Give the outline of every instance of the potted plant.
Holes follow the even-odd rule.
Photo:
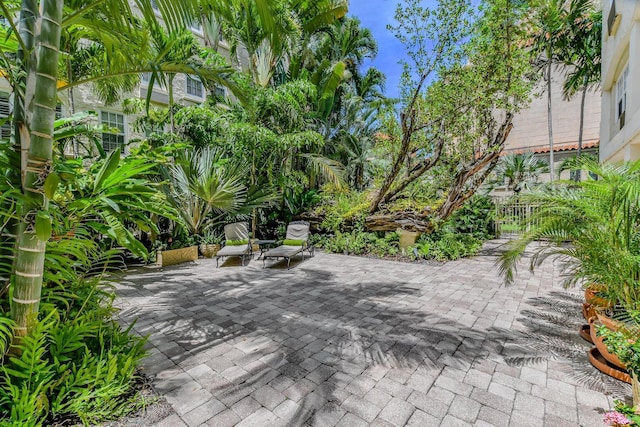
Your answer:
[[[203,234],[200,238],[200,242],[199,249],[201,254],[206,258],[210,258],[214,257],[221,248],[221,243],[225,236],[219,231],[218,232],[208,231]]]
[[[529,265],[532,270],[550,256],[558,257],[564,264],[564,272],[567,278],[565,285],[580,284],[596,292],[591,302],[597,304],[594,311],[599,321],[613,333],[622,326],[608,318],[627,319],[630,311],[640,309],[640,161],[619,165],[608,164],[600,165],[594,160],[582,160],[575,163],[576,169],[586,170],[598,180],[590,178],[582,182],[561,183],[523,197],[530,199],[540,207],[528,220],[528,232],[510,244],[500,261],[500,269],[508,283],[513,281],[517,262],[522,256],[531,242],[538,241]]]
[[[604,326],[600,326],[597,331],[598,335],[605,343],[608,351],[616,356],[619,360],[626,368],[632,378],[633,410],[634,413],[640,415],[640,383],[637,378],[640,378],[640,312],[634,306],[627,311],[628,315],[621,327],[614,331]]]

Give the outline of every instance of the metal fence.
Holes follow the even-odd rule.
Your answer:
[[[496,200],[496,213],[494,222],[496,235],[506,235],[513,234],[517,235],[528,231],[532,222],[531,217],[537,211],[537,206],[527,203],[511,199]]]

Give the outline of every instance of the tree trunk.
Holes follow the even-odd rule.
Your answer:
[[[19,134],[23,151],[27,148],[26,170],[22,170],[24,199],[21,213],[22,221],[21,231],[18,237],[18,246],[16,254],[12,301],[12,317],[16,322],[15,334],[18,339],[28,333],[31,326],[37,319],[42,286],[47,235],[46,229],[48,200],[43,190],[44,181],[51,169],[54,124],[57,89],[57,74],[63,0],[40,1],[40,14],[36,17],[35,59],[35,63],[31,62],[28,69],[25,93],[26,131]],[[38,230],[36,230],[36,218],[38,218]],[[34,3],[27,1],[22,5]]]
[[[174,103],[173,92],[173,81],[176,76],[172,74],[168,76],[168,96],[170,124],[170,129],[171,133],[175,133],[175,124],[173,108]]]
[[[585,100],[588,86],[587,88],[586,82],[582,90],[581,101],[580,120],[578,142],[577,151],[577,155],[579,158],[582,154],[583,137],[584,123],[584,112]],[[577,169],[575,176],[575,181],[577,182],[581,181],[581,169]],[[585,81],[587,80],[585,77]]]
[[[29,61],[29,55],[32,54],[35,35],[35,27],[36,11],[32,9],[33,3],[29,0],[23,0],[19,17],[19,23],[18,32],[25,46],[18,44],[16,63],[25,71],[17,76],[17,88],[24,88],[26,84],[26,65]],[[26,128],[24,107],[24,94],[17,91],[14,94],[13,119],[12,123],[14,136],[13,148],[15,155],[10,159],[11,168],[7,173],[7,179],[14,187],[20,187],[22,182],[21,171],[26,162],[22,160],[22,151],[20,135],[26,133]],[[15,253],[17,249],[17,236],[20,231],[20,223],[13,217],[7,219],[7,224],[0,229],[0,259],[10,261],[10,266],[8,265],[0,270],[0,294],[5,293],[11,283],[13,274],[15,270]],[[15,201],[11,198],[4,198],[0,207],[4,213],[15,212]]]
[[[434,225],[429,219],[429,212],[416,213],[414,212],[393,212],[393,213],[370,215],[365,218],[364,226],[367,231],[394,231],[398,228],[402,228],[413,231],[417,231],[425,233],[430,233],[434,230]]]
[[[401,116],[401,120],[403,135],[400,149],[391,170],[385,179],[382,185],[370,207],[369,212],[371,214],[375,213],[379,208],[380,204],[389,190],[400,172],[408,153],[412,136],[413,135],[415,112],[414,110],[409,110],[409,119],[402,112]]]
[[[551,85],[551,76],[552,65],[551,54],[551,50],[550,46],[547,50],[547,98],[548,122],[549,144],[550,148],[549,157],[549,162],[550,180],[553,185],[555,178],[554,144],[553,137],[552,112]]]

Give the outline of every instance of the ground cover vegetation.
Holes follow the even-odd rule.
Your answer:
[[[0,423],[7,425],[45,425],[68,422],[95,423],[120,416],[145,403],[134,391],[144,341],[116,324],[108,273],[125,267],[132,258],[147,260],[154,249],[221,242],[221,227],[230,221],[251,220],[253,237],[281,237],[289,220],[303,218],[313,222],[317,244],[330,251],[388,257],[400,254],[398,228],[424,233],[404,256],[443,260],[474,254],[491,234],[492,203],[476,194],[498,163],[515,114],[527,105],[537,78],[534,67],[537,51],[527,48],[533,27],[528,1],[486,0],[476,9],[466,0],[443,0],[432,10],[413,0],[398,5],[393,32],[409,50],[399,101],[384,97],[385,76],[377,69],[363,65],[378,52],[372,33],[347,13],[346,0],[233,0],[79,1],[0,1],[2,17],[6,19],[0,44],[0,66],[13,91],[10,140],[0,142],[0,285],[0,354]],[[93,114],[75,111],[74,90],[87,84],[106,105],[121,103],[138,135],[121,150],[107,150],[100,135],[108,128],[96,126]],[[173,100],[176,75],[188,74],[201,81],[209,96],[202,106],[184,106]],[[150,88],[159,86],[168,92],[167,108],[151,104],[151,88],[145,100],[125,99],[144,74]],[[58,96],[68,98],[70,117],[54,119]],[[581,70],[589,53],[575,50],[571,70]],[[196,23],[202,28],[202,44],[188,29]],[[216,52],[222,42],[230,48],[231,60]],[[574,88],[585,88],[593,83],[582,75]]]

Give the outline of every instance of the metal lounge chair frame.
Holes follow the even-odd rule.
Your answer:
[[[268,251],[262,256],[263,260],[263,268],[266,268],[266,258],[274,258],[278,259],[282,258],[287,260],[287,270],[289,270],[291,258],[299,254],[302,254],[302,260],[304,261],[305,250],[309,252],[309,257],[313,257],[315,253],[315,248],[308,243],[309,227],[309,223],[305,221],[295,221],[288,224],[286,239],[295,240],[303,240],[303,242],[300,246],[282,245]]]
[[[226,245],[220,250],[216,256],[216,268],[219,268],[219,262],[220,258],[235,256],[241,257],[241,265],[244,266],[246,257],[253,258],[251,243],[249,239],[248,224],[245,222],[235,223],[229,224],[224,227],[225,237],[226,240],[246,240],[248,241],[247,245],[234,246]],[[237,248],[237,250],[230,249],[232,248]]]

